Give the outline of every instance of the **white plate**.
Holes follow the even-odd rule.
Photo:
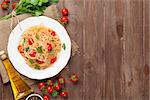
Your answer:
[[[57,21],[47,17],[43,16],[38,16],[40,17],[31,17],[26,19],[22,21],[14,28],[9,37],[8,46],[8,55],[10,59],[10,60],[17,71],[27,77],[33,79],[39,79],[37,80],[49,78],[54,76],[58,74],[67,64],[70,57],[71,51],[71,41],[69,36],[67,32],[63,26],[58,22]],[[63,48],[62,48],[58,56],[58,58],[56,62],[50,67],[47,68],[43,70],[37,70],[32,68],[27,65],[24,59],[19,52],[17,48],[18,45],[20,40],[21,36],[26,29],[32,26],[38,25],[41,24],[42,24],[48,27],[49,27],[55,31],[58,35],[61,41],[61,43],[65,43],[66,47],[65,51]]]

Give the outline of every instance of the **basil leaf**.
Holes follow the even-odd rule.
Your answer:
[[[37,63],[34,68],[38,70],[40,70],[40,67]]]
[[[29,60],[30,64],[33,64],[34,63],[32,59]]]
[[[62,47],[65,51],[66,47],[65,43],[63,43]]]
[[[28,47],[25,49],[25,50],[27,53],[30,48]]]
[[[50,55],[54,55],[54,51],[52,49],[50,52]]]
[[[39,46],[36,50],[39,52],[37,53],[42,53],[43,52],[42,47],[41,45],[40,48]]]
[[[37,33],[35,37],[38,41],[39,39],[39,35]]]
[[[23,47],[26,41],[25,37],[22,43]]]

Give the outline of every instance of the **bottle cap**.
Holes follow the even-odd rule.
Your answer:
[[[7,57],[7,55],[6,55],[4,50],[1,50],[0,53],[0,58],[1,60],[5,60]]]

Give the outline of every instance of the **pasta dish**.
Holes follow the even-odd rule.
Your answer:
[[[38,70],[47,68],[51,65],[56,62],[58,55],[61,50],[61,42],[57,33],[48,27],[40,25],[36,25],[38,26],[33,26],[29,28],[25,31],[24,32],[22,36],[21,35],[21,40],[19,41],[18,50],[25,60],[28,65],[33,68]]]

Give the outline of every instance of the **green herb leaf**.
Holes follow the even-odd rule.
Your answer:
[[[37,63],[34,68],[38,70],[40,70],[40,67]]]
[[[27,53],[30,48],[31,47],[29,47],[28,46],[25,50]]]
[[[54,55],[54,51],[52,49],[50,52],[50,55]]]
[[[42,53],[43,52],[42,47],[41,45],[40,47],[39,47],[36,49],[38,53]]]
[[[24,38],[22,43],[23,47],[26,41],[26,39]]]
[[[29,60],[30,64],[33,64],[34,63],[32,59]]]
[[[35,37],[38,41],[39,39],[39,35],[37,33]]]
[[[59,2],[59,0],[51,0],[51,3],[55,3],[54,4]]]
[[[38,16],[43,14],[45,9],[49,6],[51,5],[59,2],[59,0],[20,0],[19,5],[18,3],[17,7],[15,11],[17,16],[18,15],[26,13],[32,14],[34,16]],[[0,19],[8,19],[12,17],[12,15],[10,14],[6,16],[5,16],[2,18]]]
[[[30,2],[31,4],[36,5],[38,4],[39,0],[30,0]],[[28,0],[27,1],[29,2]]]
[[[63,43],[62,47],[65,51],[66,47],[65,43]]]
[[[57,97],[59,94],[59,92],[55,90],[51,93],[52,98],[53,97]]]

